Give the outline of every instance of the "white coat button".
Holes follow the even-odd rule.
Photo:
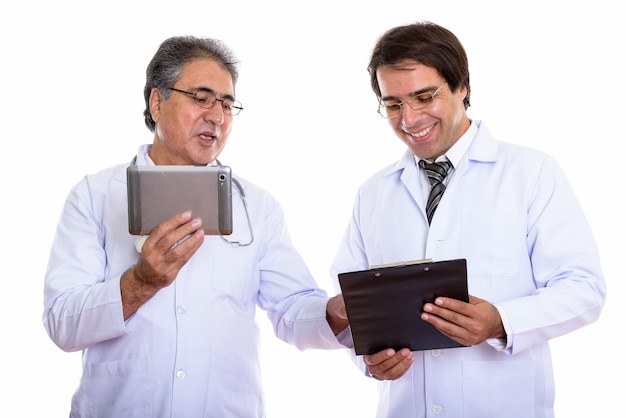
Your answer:
[[[187,310],[187,307],[184,305],[178,305],[177,308],[177,312],[180,314],[185,314]]]
[[[439,357],[441,354],[441,350],[437,349],[431,351],[431,355],[434,357]]]
[[[435,414],[441,414],[443,408],[439,405],[434,405],[432,408],[432,412]]]
[[[178,370],[176,373],[176,377],[181,380],[185,378],[186,376],[185,372],[182,370]]]

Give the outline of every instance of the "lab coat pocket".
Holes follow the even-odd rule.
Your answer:
[[[235,357],[222,355],[216,352],[212,353],[213,363],[210,376],[209,390],[204,417],[252,417],[262,417],[264,409],[258,363]]]
[[[112,361],[85,364],[84,371],[80,388],[72,400],[72,417],[127,417],[131,418],[150,417],[152,413],[152,387],[146,359],[128,359],[130,360]]]
[[[479,216],[475,214],[473,219],[468,217],[465,221],[459,241],[462,258],[467,258],[468,274],[468,284],[470,293],[479,297],[493,301],[507,299],[522,294],[527,294],[532,284],[530,280],[520,280],[520,277],[528,278],[529,262],[528,251],[526,239],[526,226],[523,216],[502,210],[490,210],[487,216]]]
[[[211,286],[214,289],[227,294],[241,301],[247,301],[255,296],[258,286],[259,277],[256,250],[255,246],[243,247],[229,244],[222,242],[220,238],[216,238],[213,243],[209,246],[205,244],[201,249],[203,252],[201,259],[208,264],[206,266],[209,272],[209,278]]]
[[[534,364],[529,361],[512,361],[492,362],[464,362],[463,367],[463,398],[467,400],[464,404],[465,416],[486,418],[493,417],[528,417],[533,415],[535,405],[534,396],[535,391],[533,374]]]

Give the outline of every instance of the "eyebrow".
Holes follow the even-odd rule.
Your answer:
[[[437,88],[437,86],[429,86],[431,87],[426,87],[409,93],[409,97],[415,97],[425,93],[434,92]],[[393,96],[384,96],[386,97],[381,97],[381,101],[385,101],[396,100],[400,101],[399,97]]]
[[[217,93],[212,89],[207,87],[199,87],[194,90],[199,91],[210,93],[218,97]],[[229,94],[224,94],[226,95],[222,95],[221,99],[224,99],[235,100],[235,98],[234,96]]]
[[[429,87],[419,90],[415,91],[410,94],[411,97],[415,97],[425,93],[430,93],[435,91],[436,89],[437,91],[438,86],[431,86],[433,87]]]

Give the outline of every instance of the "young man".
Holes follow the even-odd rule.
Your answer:
[[[332,268],[334,273],[362,270],[374,265],[429,258],[435,261],[462,258],[467,260],[470,303],[443,297],[425,305],[422,312],[413,313],[465,347],[417,352],[389,349],[354,359],[367,375],[380,380],[378,418],[457,417],[553,417],[554,381],[548,340],[575,330],[598,319],[605,302],[606,290],[595,241],[584,215],[564,175],[554,159],[542,152],[495,140],[480,120],[471,120],[466,112],[471,101],[468,62],[462,43],[448,30],[429,21],[393,28],[380,38],[372,53],[369,68],[372,87],[379,101],[379,113],[408,148],[404,156],[368,179],[359,189],[351,222]]]

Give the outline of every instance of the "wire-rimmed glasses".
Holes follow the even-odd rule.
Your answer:
[[[402,115],[403,104],[406,104],[415,111],[425,108],[431,104],[447,82],[445,80],[442,84],[432,91],[428,91],[409,96],[407,100],[403,101],[395,100],[380,100],[379,102],[378,113],[384,118],[389,119],[398,117]]]
[[[191,96],[193,99],[195,104],[206,109],[210,109],[215,106],[216,102],[220,102],[223,113],[234,116],[239,114],[243,107],[241,103],[233,98],[227,97],[221,99],[217,97],[213,91],[208,89],[198,89],[197,91],[193,92],[186,91],[171,87],[168,89]]]

